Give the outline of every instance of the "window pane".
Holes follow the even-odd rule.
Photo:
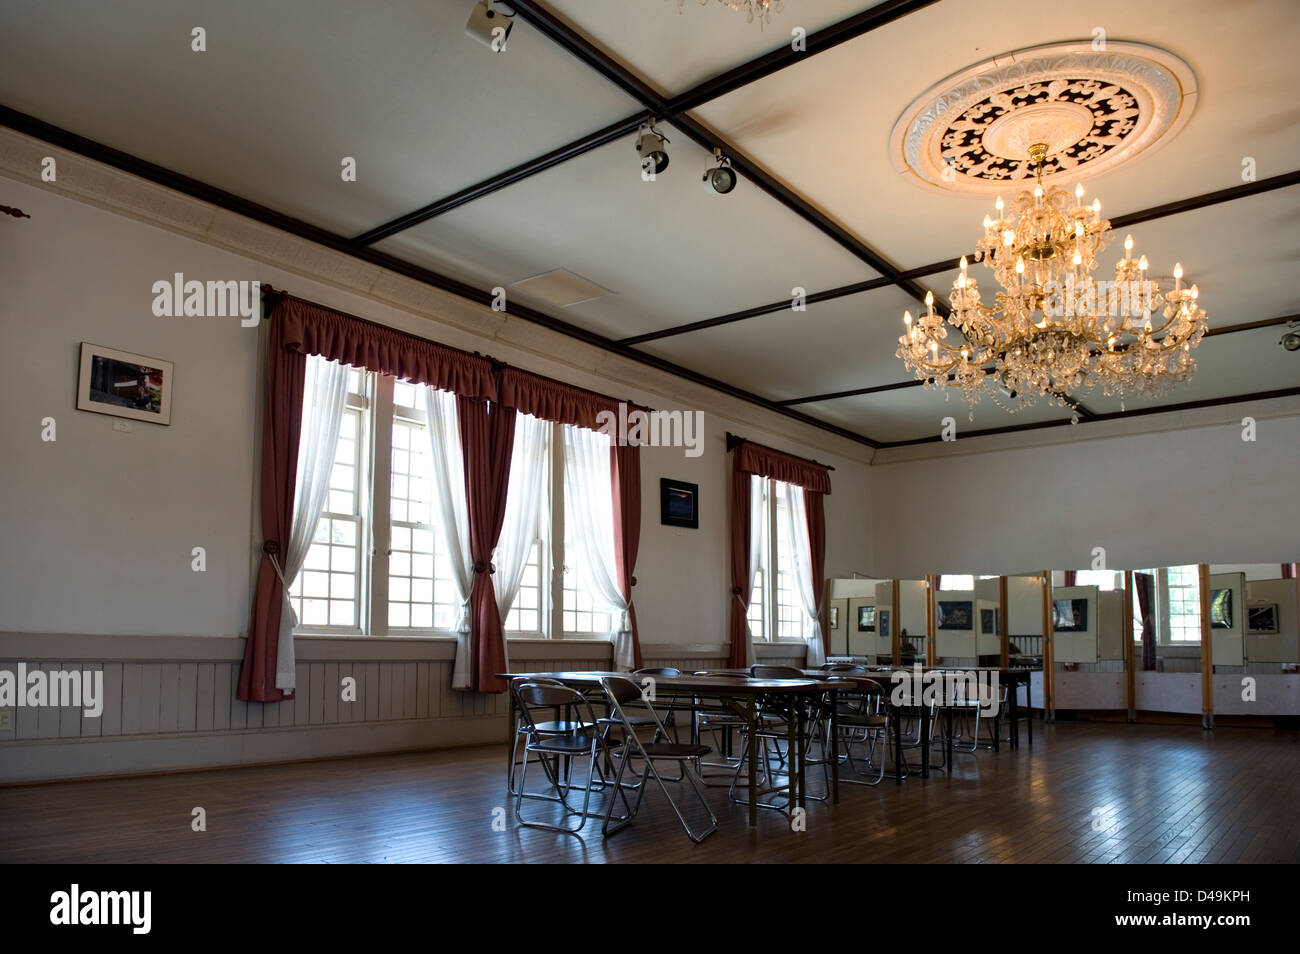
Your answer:
[[[795,567],[793,541],[789,539],[787,523],[787,505],[783,494],[774,494],[777,510],[777,574],[776,578],[777,592],[777,615],[775,635],[777,639],[804,639],[811,623],[805,612],[799,592]]]

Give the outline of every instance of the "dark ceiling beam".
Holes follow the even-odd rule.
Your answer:
[[[910,380],[883,385],[859,388],[782,400],[775,403],[788,407],[801,404],[816,403],[889,391],[923,386],[924,382],[919,379]],[[1214,328],[1207,331],[1205,337],[1211,337],[1253,330],[1296,322],[1300,322],[1300,314],[1290,314],[1276,317]]]
[[[918,283],[904,277],[898,268],[859,238],[746,156],[713,129],[686,113],[673,111],[667,101],[624,66],[581,34],[560,17],[536,0],[515,0],[511,5],[517,14],[572,55],[582,61],[634,97],[658,118],[670,123],[708,152],[719,147],[731,161],[732,167],[745,178],[879,273],[920,301],[924,299],[925,289]],[[936,301],[936,310],[947,316],[947,309]]]
[[[890,0],[806,36],[805,50],[796,51],[788,41],[775,50],[716,76],[668,100],[668,108],[675,113],[688,111],[825,51],[873,31],[937,2],[939,0]]]
[[[104,164],[331,249],[485,306],[491,306],[492,293],[369,247],[357,246],[345,237],[289,216],[202,182],[40,120],[0,104],[0,125],[4,126]],[[610,339],[518,303],[510,303],[507,313],[593,346],[665,372],[855,442],[872,447],[880,446],[869,437],[780,405],[771,400],[671,362],[621,345]]]
[[[1112,229],[1117,230],[1137,224],[1261,194],[1300,183],[1300,170],[1188,198],[1117,217],[1111,221]],[[623,339],[620,343],[637,344],[688,333],[787,310],[791,302],[787,299],[716,317],[698,320]],[[806,296],[807,303],[828,301],[896,284],[893,278],[881,278],[842,286]],[[898,272],[900,278],[911,281],[958,270],[961,256]],[[973,252],[967,255],[973,259]]]
[[[356,245],[370,245],[509,186],[515,183],[635,132],[649,116],[646,111],[616,122],[548,153],[507,170],[354,237],[351,242]]]
[[[583,43],[581,59],[641,103],[653,102],[655,117],[669,118],[894,21],[939,0],[891,0],[807,36],[806,51],[795,52],[789,44],[710,79],[674,97],[666,99],[605,54]],[[648,112],[639,112],[561,147],[360,234],[352,240],[359,245],[372,244],[581,155],[635,131],[648,117]],[[575,30],[552,17],[542,17],[534,5],[532,19],[526,10],[523,17],[554,41],[568,48],[568,43],[580,39]]]
[[[1169,413],[1176,413],[1190,410],[1289,397],[1300,395],[1300,387],[1290,388],[1205,399],[1171,405],[1155,405],[1122,411],[1097,414],[1086,422],[1082,421],[1077,426],[1098,422]],[[1059,427],[1073,425],[1069,418],[964,432],[961,439]],[[940,442],[943,438],[937,435],[924,438],[882,443],[881,448],[905,447]]]

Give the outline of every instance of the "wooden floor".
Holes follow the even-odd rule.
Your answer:
[[[139,778],[0,789],[0,862],[508,862],[531,861],[707,862],[1296,862],[1300,860],[1300,733],[1258,729],[1221,729],[1211,733],[1183,727],[1065,723],[1036,727],[1034,749],[960,756],[954,773],[867,788],[845,785],[840,806],[809,802],[806,832],[791,831],[781,815],[763,811],[757,832],[747,830],[745,809],[727,803],[723,788],[709,791],[721,829],[698,848],[688,841],[657,794],[652,793],[634,826],[606,841],[592,822],[582,838],[518,829],[504,797],[504,755],[492,747]],[[206,809],[207,832],[191,832],[192,808]],[[507,808],[506,830],[492,830],[496,808]]]

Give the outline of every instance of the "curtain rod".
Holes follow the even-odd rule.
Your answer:
[[[748,443],[807,462],[830,471],[834,471],[835,467],[810,458],[806,458],[760,444],[727,431],[726,436],[726,451],[730,452],[743,444]]]

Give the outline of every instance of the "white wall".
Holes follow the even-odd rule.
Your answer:
[[[874,557],[871,572],[879,576],[907,576],[958,570],[1012,575],[1046,569],[1092,566],[1092,548],[1104,545],[1108,567],[1122,569],[1197,563],[1257,563],[1294,560],[1300,539],[1300,512],[1295,505],[1295,477],[1300,459],[1300,415],[1258,419],[1257,442],[1241,441],[1240,412],[1222,410],[1223,423],[1179,430],[1085,439],[1091,428],[1107,429],[1107,424],[1082,425],[1057,443],[982,451],[979,437],[965,445],[879,452],[871,466]],[[904,499],[926,501],[924,506],[898,506]]]
[[[258,451],[255,422],[260,416],[258,330],[241,328],[236,319],[156,318],[151,313],[151,283],[182,271],[187,278],[259,280],[313,300],[618,397],[669,408],[661,396],[584,373],[501,340],[470,334],[202,243],[26,185],[6,180],[6,201],[33,216],[0,224],[0,342],[8,359],[0,390],[9,412],[0,418],[0,540],[0,631],[124,634],[229,635],[247,631],[250,576],[261,536],[252,519]],[[848,576],[870,562],[870,490],[867,466],[826,450],[838,440],[807,428],[807,445],[707,413],[704,423],[704,456],[687,459],[681,449],[647,448],[642,455],[643,514],[636,594],[643,643],[720,644],[725,640],[729,578],[726,430],[831,464],[833,492],[827,499],[827,577]],[[112,417],[75,410],[78,347],[84,340],[175,362],[174,411],[170,428],[137,422],[129,435],[112,431]],[[659,525],[659,477],[684,479],[700,484],[700,528],[695,531]],[[191,572],[191,547],[206,547],[207,573]],[[57,442],[41,442],[41,420],[48,415],[57,420]]]

